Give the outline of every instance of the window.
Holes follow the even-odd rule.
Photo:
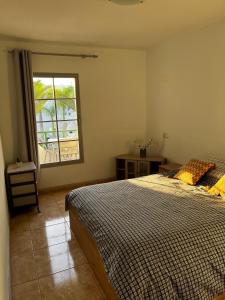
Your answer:
[[[74,162],[81,162],[83,158],[81,138],[81,132],[79,92],[79,88],[78,75],[73,75],[69,74],[65,75],[59,74],[34,74],[33,81],[37,131],[38,149],[40,164],[49,166],[56,164],[62,164]]]

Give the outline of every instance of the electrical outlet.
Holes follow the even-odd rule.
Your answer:
[[[169,137],[168,133],[164,132],[163,134],[163,138],[166,139],[170,138]]]

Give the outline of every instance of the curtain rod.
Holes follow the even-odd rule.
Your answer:
[[[33,55],[42,55],[57,56],[63,56],[74,57],[89,58],[98,58],[98,56],[93,54],[72,54],[58,53],[54,53],[38,52],[32,52]]]
[[[57,53],[41,52],[32,52],[31,51],[32,55],[36,55],[51,56],[57,56],[74,57],[79,57],[84,59],[85,58],[98,58],[98,55],[92,54],[71,54],[61,53]],[[7,52],[11,53],[14,51],[11,50]]]

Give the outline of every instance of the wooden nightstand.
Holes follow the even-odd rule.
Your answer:
[[[167,174],[168,172],[177,171],[180,169],[181,165],[182,164],[172,163],[166,163],[168,164],[163,164],[159,166],[159,173],[163,174]]]
[[[137,155],[129,154],[125,154],[116,157],[116,168],[117,180],[120,180],[145,176],[152,174],[158,173],[160,165],[165,163],[166,159],[163,157],[159,156],[155,156],[141,157]]]
[[[6,172],[7,189],[8,199],[10,211],[13,214],[18,207],[31,205],[37,207],[38,212],[40,212],[39,208],[38,193],[37,188],[36,169],[36,165],[32,162],[27,162],[19,166],[16,164],[12,164],[8,165]]]

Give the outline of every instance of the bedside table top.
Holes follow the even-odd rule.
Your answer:
[[[160,162],[164,162],[165,160],[165,158],[161,156],[151,156],[141,157],[137,155],[133,154],[121,154],[123,155],[119,155],[115,158],[120,159],[130,160],[145,161]]]
[[[25,162],[20,166],[19,166],[16,164],[12,164],[8,165],[7,170],[7,174],[16,174],[29,172],[34,171],[36,170],[36,166],[35,166],[34,162]]]

